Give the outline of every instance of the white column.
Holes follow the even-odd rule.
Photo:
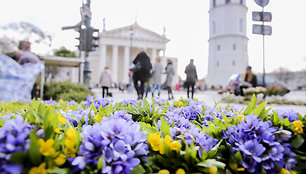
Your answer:
[[[101,74],[104,69],[106,65],[106,61],[107,49],[106,50],[107,46],[107,45],[102,44],[100,50],[99,65],[98,71],[99,75],[98,76],[100,81]]]
[[[154,65],[156,61],[156,48],[152,48],[151,62],[153,66]]]
[[[118,45],[113,45],[112,52],[112,69],[111,67],[112,79],[113,83],[119,84],[118,83]]]
[[[162,58],[161,62],[164,68],[165,66],[166,68],[167,62],[165,55],[165,49],[161,50],[163,53],[161,60]]]
[[[130,56],[129,54],[130,50],[128,49],[131,49],[127,46],[125,46],[124,49],[124,60],[123,65],[124,63],[123,67],[124,65],[123,76],[123,83],[127,84],[128,82],[129,84],[129,76],[128,78],[129,66],[130,66],[129,63],[129,56]]]

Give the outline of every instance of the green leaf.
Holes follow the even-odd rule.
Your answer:
[[[299,120],[303,121],[303,116],[299,113],[297,113]]]
[[[31,163],[36,166],[38,166],[41,162],[40,146],[38,142],[39,137],[37,135],[34,131],[30,133],[30,147],[28,151],[28,154],[30,158]]]
[[[302,136],[301,135],[297,135],[295,139],[293,139],[292,144],[293,147],[295,148],[299,148],[304,142],[304,140]]]
[[[259,116],[261,112],[265,109],[266,103],[267,102],[262,102],[259,106],[254,109],[254,112],[253,110],[254,115],[258,115]]]
[[[143,165],[138,165],[138,166],[132,169],[131,172],[133,174],[142,174],[146,173],[145,169],[141,166]]]
[[[170,127],[167,122],[165,118],[163,116],[161,119],[161,125],[162,123],[161,130],[163,137],[165,137],[167,135],[171,135],[170,131]]]
[[[158,131],[156,127],[152,127],[151,125],[144,122],[139,122],[139,124],[141,127],[141,129],[150,133],[154,133]]]
[[[27,156],[27,154],[23,152],[19,151],[20,152],[16,152],[13,154],[12,155],[10,158],[10,161],[16,163],[23,163]]]
[[[217,161],[214,159],[208,159],[203,162],[198,163],[197,166],[208,168],[213,167],[211,166],[221,167],[225,167],[225,164],[221,162]]]
[[[235,153],[234,158],[238,164],[242,161],[242,156],[240,151],[239,151]]]
[[[287,117],[284,121],[284,126],[289,127],[290,123],[289,119]]]
[[[98,161],[97,164],[97,169],[99,170],[103,168],[103,157],[101,156]]]
[[[251,101],[248,105],[243,114],[246,115],[248,115],[252,112],[256,105],[256,97],[254,93]]]
[[[71,169],[65,168],[56,168],[52,169],[48,169],[47,172],[47,173],[56,174],[64,174],[71,173],[70,170]]]
[[[4,125],[5,121],[6,120],[2,117],[1,116],[0,114],[0,127],[2,127]]]

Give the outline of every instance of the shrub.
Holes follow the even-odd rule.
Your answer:
[[[44,87],[44,99],[47,100],[51,99],[57,101],[60,99],[68,101],[73,100],[80,102],[86,100],[87,96],[89,95],[93,95],[93,93],[85,86],[81,84],[75,84],[71,82],[67,81],[63,82],[54,82],[49,84],[45,84]]]

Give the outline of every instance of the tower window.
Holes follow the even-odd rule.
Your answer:
[[[235,60],[233,60],[232,63],[233,66],[235,66]]]
[[[230,3],[230,0],[226,0],[226,4]]]
[[[239,27],[241,34],[243,31],[243,19],[240,19],[240,29]]]
[[[217,49],[219,52],[221,48],[220,45],[217,45]]]
[[[213,34],[216,34],[216,30],[215,21],[212,21],[212,30]]]
[[[218,68],[219,66],[219,61],[217,61],[217,63],[216,64]]]
[[[236,44],[233,44],[233,50],[236,50]]]
[[[213,7],[217,6],[216,5],[216,0],[213,0]]]

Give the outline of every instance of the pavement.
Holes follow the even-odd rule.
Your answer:
[[[206,91],[196,91],[194,95],[194,98],[204,102],[206,105],[211,106],[215,106],[216,103],[221,101],[222,98],[225,97],[229,96],[234,97],[238,97],[228,93],[222,94],[218,94],[217,91],[208,90]],[[109,97],[115,101],[121,101],[127,99],[137,99],[137,95],[135,90],[134,89],[130,92],[126,91],[120,91],[117,89],[113,88],[109,90],[113,93],[113,97]],[[306,102],[306,91],[292,91],[284,96],[278,96],[268,97],[267,100],[272,99],[286,99],[292,101],[301,101]],[[273,110],[278,109],[292,109],[297,112],[303,115],[306,115],[306,106],[289,105],[269,104],[268,104],[266,108],[272,108]],[[174,98],[174,100],[177,100],[181,98],[187,98],[187,94],[185,90],[183,91],[177,91],[173,90]],[[102,96],[102,92],[101,88],[96,88],[92,89],[93,93],[94,91],[95,97],[100,97]],[[235,107],[240,110],[241,109],[245,108],[247,105],[244,104],[232,103],[230,105]],[[168,99],[167,92],[168,91],[162,90],[160,98],[167,99]],[[229,104],[220,102],[219,106],[225,107]],[[147,99],[151,100],[151,93],[149,93]]]

